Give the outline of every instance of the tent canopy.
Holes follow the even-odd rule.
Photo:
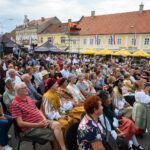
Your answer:
[[[93,48],[90,48],[82,52],[81,53],[81,54],[92,55],[96,53],[97,51],[97,50]]]
[[[63,52],[61,50],[52,44],[50,43],[52,42],[48,41],[46,42],[40,46],[39,45],[36,49],[35,47],[35,52],[47,52],[56,53]]]
[[[138,50],[133,53],[132,56],[139,57],[150,57],[150,54],[149,54],[143,50],[141,49],[142,50]]]
[[[114,53],[112,51],[107,49],[102,49],[104,50],[100,50],[95,53],[97,55],[112,55]]]
[[[13,48],[15,44],[16,45],[17,44],[5,35],[1,35],[3,36],[0,36],[0,43],[4,43],[4,46],[9,48]]]
[[[126,57],[127,56],[131,56],[131,54],[128,50],[122,49],[114,53],[115,56],[122,56]]]

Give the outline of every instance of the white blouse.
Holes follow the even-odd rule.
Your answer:
[[[135,94],[135,98],[136,102],[137,102],[141,103],[146,104],[150,103],[150,96],[145,93],[144,90],[140,90],[142,91],[136,91]]]

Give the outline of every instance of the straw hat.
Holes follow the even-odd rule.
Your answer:
[[[51,73],[46,70],[42,70],[44,71],[41,71],[42,77],[49,74]]]

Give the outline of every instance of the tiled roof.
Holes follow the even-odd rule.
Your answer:
[[[46,22],[51,19],[53,18],[46,18],[42,17],[41,19],[35,20],[30,21],[28,25],[31,26],[35,26],[40,25]]]
[[[120,13],[115,14],[103,15],[91,17],[83,17],[80,22],[78,26],[80,29],[81,27],[80,34],[80,35],[84,35],[105,34],[117,34],[135,33],[133,32],[140,33],[150,33],[150,10],[146,10],[141,13],[139,13],[139,11],[134,12]]]
[[[32,27],[39,26],[43,24],[49,20],[53,19],[55,17],[47,18],[41,17],[41,19],[29,21],[28,26],[28,27]],[[24,28],[24,25],[20,25],[16,28],[19,29]]]
[[[68,33],[73,32],[71,33],[79,32],[77,31],[81,29],[79,28],[77,28],[77,23],[79,22],[70,22],[68,23],[53,24],[50,24],[46,29],[41,32],[42,34],[51,33]]]
[[[43,34],[50,33],[63,33],[68,32],[68,23],[62,23],[60,24],[51,24],[44,30],[42,31],[44,32],[40,32]]]

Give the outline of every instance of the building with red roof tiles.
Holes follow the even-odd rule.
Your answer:
[[[40,40],[38,44],[40,45],[44,43],[49,40],[51,43],[63,50],[70,49],[72,49],[72,44],[76,41],[72,41],[75,39],[73,37],[74,35],[76,39],[76,35],[78,35],[80,29],[81,28],[77,27],[78,22],[73,22],[69,19],[67,23],[53,24],[51,24],[41,32],[38,36],[38,37]]]
[[[35,20],[30,21],[27,17],[27,15],[25,15],[24,20],[24,21],[23,25],[21,25],[17,27],[16,28],[16,41],[18,44],[25,45],[38,44],[38,34],[42,32],[44,30],[51,24],[59,24],[62,22],[56,17],[47,18],[41,17],[41,19]]]
[[[104,15],[100,15],[96,16],[94,11],[91,12],[91,16],[88,16],[82,17],[78,25],[78,26],[81,30],[79,31],[80,39],[80,50],[83,50],[89,48],[103,49],[105,48],[109,49],[116,50],[124,48],[133,51],[137,49],[143,49],[147,51],[150,51],[150,10],[143,10],[143,4],[141,4],[140,7],[139,11],[122,13],[110,14]]]

